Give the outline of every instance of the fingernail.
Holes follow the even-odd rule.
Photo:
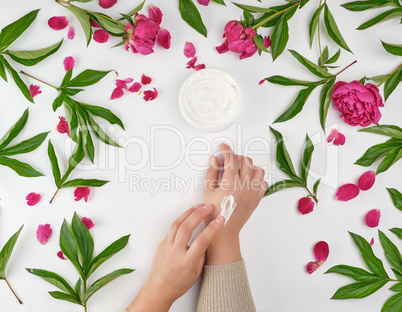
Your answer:
[[[222,215],[219,215],[215,220],[215,221],[217,224],[221,224],[224,223],[225,219]]]
[[[208,204],[204,206],[203,209],[206,209],[204,210],[208,211],[212,209],[212,205],[210,204]]]
[[[203,203],[201,203],[196,205],[193,207],[197,209],[202,207],[206,204]]]

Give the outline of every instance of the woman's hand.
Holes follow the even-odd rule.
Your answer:
[[[250,158],[234,154],[233,150],[225,144],[221,144],[221,148],[224,158],[224,172],[221,180],[219,184],[220,165],[217,157],[212,156],[211,163],[206,176],[206,181],[204,195],[204,203],[213,204],[215,208],[214,213],[205,218],[206,225],[221,212],[221,203],[224,197],[232,195],[237,205],[229,221],[220,232],[216,235],[207,251],[207,264],[221,264],[230,263],[242,260],[239,242],[239,234],[242,228],[258,205],[269,185],[264,180],[265,171],[261,168],[254,166]]]
[[[201,223],[203,219],[211,215],[215,208],[210,204],[208,205],[200,204],[191,208],[185,212],[177,219],[173,223],[167,235],[161,242],[154,258],[149,277],[137,296],[127,309],[130,312],[157,312],[168,311],[170,307],[176,299],[183,295],[195,282],[202,272],[205,261],[205,252],[214,237],[223,228],[224,218],[220,216],[211,221],[205,229],[200,233],[189,247],[188,243],[196,227]]]

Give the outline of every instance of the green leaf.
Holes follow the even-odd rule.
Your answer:
[[[60,183],[63,184],[67,179],[69,175],[83,159],[85,155],[84,149],[82,143],[82,137],[81,133],[79,133],[78,138],[78,143],[77,143],[73,152],[69,159],[68,164],[67,170],[66,171],[62,178]]]
[[[69,96],[73,96],[77,94],[82,91],[84,91],[84,89],[68,88],[60,88],[60,91],[65,94]]]
[[[300,3],[299,9],[300,9],[310,1],[311,0],[301,0]]]
[[[317,197],[318,188],[320,184],[321,180],[321,178],[319,179],[314,183],[313,188],[313,192]]]
[[[236,6],[243,10],[246,10],[253,13],[262,13],[271,12],[275,13],[276,12],[269,8],[267,8],[259,7],[247,5],[242,4],[238,3],[232,3]]]
[[[21,232],[23,227],[23,224],[16,233],[11,236],[0,252],[0,277],[4,278],[6,277],[5,272],[8,263],[16,243]]]
[[[204,36],[207,37],[207,30],[203,22],[200,14],[197,8],[194,4],[192,0],[179,0],[179,9],[181,16],[183,19],[185,21],[193,28],[198,32]]]
[[[92,38],[92,28],[90,24],[89,17],[84,10],[78,7],[74,6],[65,6],[65,8],[69,10],[76,16],[80,23],[86,37],[87,45],[88,46]]]
[[[354,283],[340,288],[338,289],[331,299],[353,299],[351,298],[357,299],[364,298],[370,295],[378,290],[386,284],[388,280],[384,280],[379,278],[377,280],[361,282]]]
[[[20,118],[6,133],[0,140],[0,150],[8,146],[9,143],[15,138],[16,138],[25,126],[28,119],[29,114],[28,109],[26,109],[23,114]]]
[[[398,292],[402,292],[402,283],[398,283],[389,288],[391,291]]]
[[[312,46],[312,45],[314,37],[319,21],[320,16],[322,11],[324,7],[324,4],[320,5],[318,8],[314,13],[311,19],[309,26],[310,45],[310,49]]]
[[[351,51],[341,34],[335,20],[328,7],[326,3],[324,5],[324,21],[328,34],[334,42],[344,49],[350,52],[352,52]]]
[[[319,109],[320,123],[322,128],[325,132],[325,127],[328,111],[331,104],[332,96],[333,91],[336,78],[337,77],[333,77],[327,81],[324,86],[321,92],[320,101],[320,111]]]
[[[315,82],[303,81],[276,75],[277,76],[273,76],[266,78],[266,80],[272,83],[285,86],[314,86],[318,83]]]
[[[398,235],[396,236],[400,239],[402,239],[402,228],[393,228],[388,231],[390,231],[396,235]]]
[[[392,125],[376,125],[371,127],[367,128],[360,129],[359,132],[365,132],[374,133],[382,135],[388,136],[399,139],[402,139],[402,130],[400,127]]]
[[[54,298],[60,300],[71,302],[77,304],[81,304],[80,300],[74,296],[72,296],[72,295],[57,291],[52,291],[48,293]]]
[[[271,36],[271,48],[273,60],[275,60],[284,50],[287,44],[289,37],[289,31],[287,21],[285,14],[283,14],[276,25],[273,32]]]
[[[391,19],[395,17],[399,17],[402,16],[402,8],[396,8],[382,13],[359,26],[357,29],[360,30],[366,29],[378,23],[383,22],[389,19]]]
[[[128,13],[127,14],[128,16],[132,16],[134,15],[141,10],[142,10],[143,7],[146,1],[146,0],[143,1],[143,2],[131,11]]]
[[[255,20],[254,19],[253,15],[249,12],[250,11],[245,10],[243,12],[244,21],[246,25],[247,26],[249,27],[253,25]]]
[[[119,269],[99,279],[92,284],[89,288],[84,295],[83,302],[86,303],[96,292],[107,284],[119,277],[123,275],[132,273],[135,270],[131,269]]]
[[[353,239],[356,245],[359,249],[364,260],[368,267],[375,275],[387,278],[389,278],[389,277],[384,268],[382,261],[374,255],[372,248],[368,242],[362,237],[359,235],[349,232],[349,233]]]
[[[81,290],[84,283],[83,282],[81,278],[79,278],[77,282],[75,287],[75,291],[78,296],[81,302],[81,295],[82,291]]]
[[[61,175],[57,157],[55,153],[55,151],[53,145],[49,139],[48,146],[48,155],[51,163],[52,171],[55,183],[58,188],[60,185],[61,179]]]
[[[378,175],[379,174],[386,171],[395,163],[401,158],[402,158],[402,147],[397,147],[388,153],[382,161],[377,168],[376,174]]]
[[[30,273],[39,277],[43,279],[54,286],[65,292],[67,292],[72,295],[76,294],[75,293],[73,289],[64,278],[57,274],[49,271],[39,269],[35,269],[27,268],[26,270]]]
[[[120,145],[107,135],[104,131],[95,121],[90,115],[87,116],[89,123],[90,127],[91,127],[95,134],[100,140],[106,144],[111,145],[117,147],[121,147]]]
[[[123,124],[121,120],[112,112],[108,109],[102,107],[91,105],[80,103],[79,102],[79,106],[84,109],[88,111],[93,115],[100,117],[106,120],[111,124],[116,124],[120,126],[123,130],[125,129]]]
[[[265,52],[267,53],[271,53],[264,45],[264,39],[259,35],[257,35],[253,37],[253,40],[256,45],[260,50]]]
[[[0,51],[4,51],[7,47],[19,37],[20,37],[25,30],[29,27],[36,18],[39,11],[39,9],[30,12],[16,21],[10,24],[2,29],[0,35]]]
[[[96,19],[100,26],[110,34],[114,36],[118,36],[122,37],[126,34],[125,29],[124,27],[116,23],[109,20],[110,19],[112,19],[110,17],[104,14],[98,13],[92,13],[92,14]]]
[[[76,179],[65,182],[61,187],[61,188],[72,187],[84,187],[88,186],[93,187],[100,187],[104,185],[109,182],[109,181],[93,179]]]
[[[402,194],[397,190],[393,188],[386,188],[390,195],[394,204],[397,209],[402,210]]]
[[[389,74],[384,74],[386,75],[380,75],[367,78],[369,80],[371,80],[378,83],[382,83],[386,81],[389,76]]]
[[[289,50],[290,53],[304,66],[311,72],[315,75],[321,78],[331,78],[334,76],[323,69],[319,66],[310,61],[301,55],[297,52],[293,50]]]
[[[21,51],[6,51],[5,55],[6,54],[8,55],[15,61],[26,66],[31,66],[35,65],[54,53],[58,51],[63,42],[63,40],[61,40],[61,41],[49,47],[37,50]]]
[[[5,67],[0,58],[0,77],[1,77],[7,82],[8,82],[7,75],[5,69]]]
[[[274,184],[269,186],[266,191],[263,197],[271,195],[279,191],[290,188],[295,187],[302,187],[302,184],[294,181],[292,180],[282,180],[278,182],[277,182]]]
[[[341,51],[340,50],[339,48],[338,51],[329,59],[324,63],[327,64],[332,64],[334,63],[339,59]]]
[[[284,122],[291,119],[297,115],[302,110],[304,106],[306,101],[312,92],[316,87],[317,85],[313,86],[311,86],[305,89],[301,90],[294,101],[286,111],[274,121],[274,123],[283,122]]]
[[[314,150],[314,146],[311,141],[307,134],[306,135],[306,143],[305,148],[303,154],[302,164],[301,173],[301,179],[304,185],[307,185],[307,180],[309,173],[311,162],[311,160],[312,154]]]
[[[399,56],[402,56],[402,45],[391,44],[381,41],[383,46],[385,50],[391,54]]]
[[[61,84],[60,88],[66,87],[67,85],[71,80],[73,72],[73,68],[70,68],[66,73]]]
[[[31,138],[23,141],[13,146],[11,146],[2,150],[0,150],[0,155],[4,155],[9,156],[19,154],[27,153],[32,151],[39,147],[43,142],[46,138],[49,132],[45,132],[40,134],[39,134],[34,137]]]
[[[127,19],[125,20],[129,22],[127,23],[130,23],[134,25],[135,25],[135,23],[132,17],[126,14],[122,13],[119,14],[122,15],[123,19]],[[121,20],[120,18],[119,20]]]
[[[84,270],[79,261],[78,251],[77,246],[77,244],[71,231],[67,224],[66,220],[64,220],[60,231],[60,247],[63,253],[73,264],[83,279],[84,277],[85,279]]]
[[[336,265],[325,272],[325,274],[330,273],[336,273],[342,275],[347,276],[359,282],[376,281],[378,281],[380,278],[374,274],[367,271],[363,269],[355,267],[344,265]]]
[[[389,76],[385,82],[384,89],[384,97],[385,101],[387,100],[390,95],[400,83],[402,78],[402,68],[400,68],[394,73],[390,76]]]
[[[78,75],[68,83],[64,86],[69,87],[84,87],[92,85],[96,83],[106,76],[110,71],[100,71],[88,69]]]
[[[388,0],[369,0],[363,1],[359,0],[361,1],[355,1],[343,4],[341,6],[348,10],[353,11],[363,11],[369,9],[370,9],[379,7],[390,4]]]
[[[402,281],[402,273],[401,273],[396,270],[392,268],[391,268],[394,273],[396,277],[399,281]]]
[[[323,51],[321,55],[318,59],[318,66],[323,67],[323,66],[326,62],[328,60],[329,56],[328,46],[326,46]]]
[[[98,267],[114,255],[123,249],[127,244],[129,240],[130,235],[126,235],[117,240],[111,244],[106,248],[91,261],[88,272],[87,276],[89,277]]]
[[[402,293],[398,293],[387,300],[383,307],[382,306],[381,312],[394,312],[401,311],[402,309]]]
[[[95,148],[93,143],[92,138],[89,131],[85,129],[82,129],[83,143],[83,144],[85,147],[86,154],[87,154],[92,163],[94,163],[95,153]]]
[[[67,96],[63,96],[64,101],[64,105],[66,116],[67,121],[69,128],[70,135],[73,141],[77,142],[78,140],[77,132],[78,128],[78,119],[75,106],[73,100]]]
[[[61,93],[54,101],[52,105],[52,106],[54,113],[57,109],[59,107],[63,104],[63,97]]]
[[[398,249],[392,242],[383,232],[379,230],[379,235],[380,241],[385,253],[385,255],[390,264],[397,270],[401,272],[402,272],[402,257]]]
[[[19,161],[14,159],[9,158],[4,156],[0,156],[0,165],[6,166],[10,168],[15,171],[15,172],[21,176],[26,177],[37,177],[42,176],[44,175],[33,168],[33,167],[28,164]]]
[[[223,1],[225,0],[211,0],[218,4],[225,6],[226,6],[225,2]]]
[[[398,147],[402,147],[402,140],[392,139],[391,139],[383,143],[370,147],[361,158],[356,161],[355,164],[367,167],[374,163],[376,160],[386,155],[395,148]]]
[[[81,255],[82,262],[82,266],[85,273],[87,273],[88,269],[93,257],[94,247],[94,242],[92,236],[86,226],[82,222],[78,215],[75,212],[71,224],[71,229]]]

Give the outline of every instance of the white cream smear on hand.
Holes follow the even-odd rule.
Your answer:
[[[231,196],[224,196],[224,197],[221,203],[221,211],[220,215],[224,217],[225,219],[225,221],[224,226],[228,222],[237,204],[234,199],[233,195],[229,195]]]
[[[204,69],[194,73],[186,79],[181,88],[179,96],[179,104],[182,115],[191,126],[202,131],[210,132],[222,130],[228,127],[235,121],[239,111],[241,101],[240,92],[237,84],[231,76],[221,70],[213,69]]]

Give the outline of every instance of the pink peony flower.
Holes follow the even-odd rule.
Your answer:
[[[221,54],[226,52],[230,50],[236,53],[240,53],[240,59],[250,57],[256,53],[258,49],[253,40],[255,33],[254,29],[250,28],[245,28],[239,21],[233,20],[227,23],[224,29],[224,35],[223,35],[226,39],[221,46],[216,47],[217,51]]]
[[[29,193],[26,197],[27,203],[27,205],[32,206],[36,205],[41,199],[41,194],[36,193],[32,192],[33,193]]]
[[[74,67],[75,63],[75,59],[73,57],[69,56],[70,57],[66,57],[63,62],[64,67],[65,71],[67,71],[72,68]]]
[[[144,100],[147,101],[154,100],[158,95],[158,91],[154,88],[153,87],[154,91],[150,90],[144,91]]]
[[[102,8],[106,9],[110,8],[116,4],[117,2],[117,0],[99,0],[99,4]]]
[[[358,182],[358,186],[361,190],[365,191],[370,189],[374,184],[375,183],[376,175],[375,171],[367,171],[369,172],[365,172],[359,179]]]
[[[311,274],[316,270],[327,260],[329,253],[329,247],[327,243],[323,241],[319,241],[315,246],[314,249],[314,253],[317,261],[312,262],[314,261],[308,263],[306,268],[308,273]]]
[[[63,116],[59,116],[59,122],[56,128],[58,132],[62,134],[65,133],[70,137],[70,133],[69,126],[66,120]]]
[[[66,16],[54,16],[48,20],[48,25],[54,30],[61,30],[67,27],[68,23],[68,20]]]
[[[348,201],[358,196],[359,192],[360,192],[359,187],[354,184],[349,184],[342,185],[337,191],[335,198],[340,201]]]
[[[70,25],[68,32],[68,36],[67,34],[68,39],[72,40],[73,38],[74,40],[75,32],[75,31],[73,27],[71,26]]]
[[[152,82],[152,78],[149,77],[144,74],[143,74],[141,78],[141,82],[143,85],[147,85],[151,83]]]
[[[81,220],[82,222],[85,226],[89,230],[94,227],[94,224],[92,220],[88,218],[84,217],[82,217]]]
[[[313,211],[315,204],[313,200],[309,197],[304,197],[299,200],[298,207],[299,212],[303,215],[307,214]]]
[[[327,139],[327,142],[333,142],[333,144],[337,146],[346,144],[345,143],[345,136],[336,129],[332,129],[332,130]]]
[[[148,10],[149,18],[155,21],[159,26],[161,23],[163,14],[159,8],[154,5],[150,5]]]
[[[102,29],[99,29],[95,31],[93,37],[94,40],[99,43],[104,43],[108,41],[109,37],[109,33],[106,31]]]
[[[365,219],[367,226],[372,227],[376,227],[378,226],[381,215],[381,211],[378,209],[373,209],[366,214]]]
[[[76,201],[80,201],[83,197],[86,203],[87,201],[91,191],[89,187],[77,187],[74,192],[75,200]]]
[[[39,225],[36,234],[37,234],[37,238],[42,245],[45,245],[48,241],[50,238],[52,234],[52,230],[49,223],[44,225]]]
[[[128,91],[132,93],[137,92],[142,88],[142,87],[141,83],[137,82],[136,82],[132,84],[128,90]]]
[[[41,91],[39,86],[37,85],[30,85],[29,89],[31,97],[33,98],[38,95],[42,93],[42,91]]]
[[[373,123],[377,124],[381,118],[381,114],[379,110],[384,104],[378,89],[375,85],[371,84],[362,85],[359,81],[353,81],[348,83],[339,80],[335,85],[332,97],[334,104],[334,108],[338,109],[341,113],[340,117],[343,118],[346,123],[352,126],[360,125],[360,126],[365,127]]]
[[[169,49],[171,44],[171,36],[169,31],[163,28],[161,28],[158,33],[157,36],[157,41],[159,45],[166,49]]]
[[[135,27],[133,33],[134,36],[140,39],[150,39],[154,40],[155,39],[160,28],[159,24],[155,21],[149,18],[148,18],[144,15],[137,15],[135,19]]]
[[[60,250],[61,251],[57,252],[57,256],[61,259],[63,260],[67,260],[67,259],[64,255],[62,251]]]
[[[195,45],[194,47],[193,43],[186,41],[184,49],[184,55],[188,58],[193,58],[195,56],[196,52]]]

